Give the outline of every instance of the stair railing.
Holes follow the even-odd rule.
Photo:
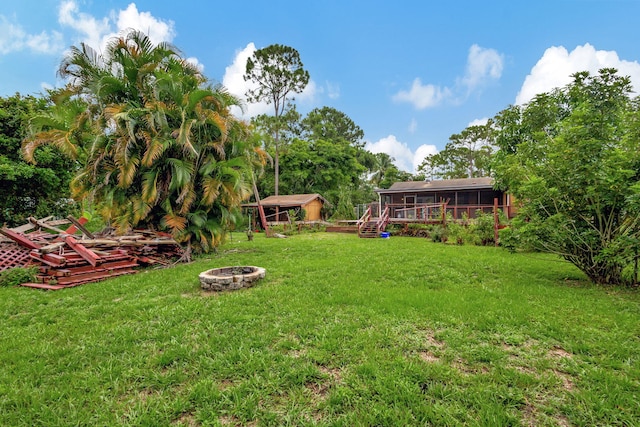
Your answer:
[[[362,216],[357,222],[358,234],[360,234],[363,228],[371,218],[371,206],[368,206],[368,207]]]
[[[389,222],[390,214],[390,210],[389,206],[386,206],[381,216],[377,219],[376,224],[376,228],[378,232],[378,233],[384,231]]]

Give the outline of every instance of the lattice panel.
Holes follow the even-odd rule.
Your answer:
[[[30,262],[29,249],[23,248],[16,244],[8,243],[10,244],[0,243],[0,272],[10,268],[19,267],[25,267]]]

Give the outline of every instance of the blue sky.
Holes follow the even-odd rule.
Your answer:
[[[246,58],[255,50],[277,42],[297,48],[312,80],[306,91],[295,99],[302,114],[316,107],[329,106],[342,111],[364,130],[368,150],[392,154],[400,168],[411,171],[428,154],[443,149],[450,135],[489,118],[511,104],[526,102],[534,95],[568,83],[572,72],[613,66],[629,77],[640,92],[640,24],[640,0],[438,1],[292,1],[286,0],[230,2],[211,0],[164,1],[160,0],[24,0],[0,2],[0,96],[41,93],[45,87],[61,86],[55,71],[68,46],[84,41],[100,50],[106,39],[131,26],[145,31],[156,41],[170,41],[201,67],[210,79],[224,84],[232,92],[242,97],[247,89],[242,78]],[[272,111],[268,105],[250,105],[242,116]]]

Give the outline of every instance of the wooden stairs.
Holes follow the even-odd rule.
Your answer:
[[[372,217],[371,207],[369,207],[362,217],[357,221],[358,229],[358,236],[361,238],[371,238],[380,237],[380,235],[385,229],[389,221],[389,211],[387,207],[380,217]]]
[[[359,238],[372,238],[379,237],[379,233],[377,225],[377,221],[373,220],[374,221],[368,221],[361,226],[358,231]]]

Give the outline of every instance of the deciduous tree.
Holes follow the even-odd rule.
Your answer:
[[[51,215],[64,216],[75,212],[76,206],[70,197],[69,183],[77,167],[75,163],[62,155],[56,147],[46,147],[34,155],[38,164],[28,164],[21,153],[22,140],[29,132],[30,119],[45,110],[47,102],[44,98],[16,95],[0,99],[0,185],[2,197],[0,199],[0,225],[5,224],[13,226],[25,223],[29,216],[43,217]]]
[[[640,101],[631,98],[630,78],[619,76],[614,69],[603,69],[595,76],[583,71],[574,75],[573,82],[563,89],[537,96],[528,106],[508,108],[496,117],[500,150],[496,167],[497,182],[521,201],[522,207],[514,223],[514,236],[522,242],[541,250],[558,254],[574,264],[596,283],[605,284],[631,283],[634,279],[634,261],[640,244]]]

